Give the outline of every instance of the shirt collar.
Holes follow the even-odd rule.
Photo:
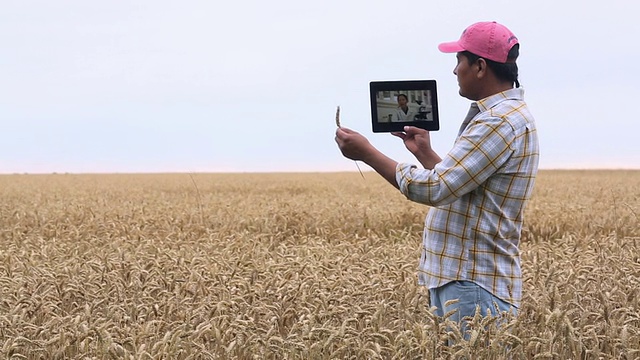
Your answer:
[[[524,100],[524,90],[521,88],[513,88],[502,92],[498,93],[477,101],[478,106],[481,111],[485,111],[497,105],[501,102],[507,100]]]

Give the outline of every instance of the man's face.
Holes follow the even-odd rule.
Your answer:
[[[468,60],[465,56],[460,53],[456,55],[457,60],[457,64],[453,71],[453,72],[457,77],[459,88],[459,94],[462,96],[471,100],[479,100],[475,98],[476,90],[476,77],[477,67],[474,63],[470,65]]]
[[[403,96],[399,96],[397,100],[399,107],[406,107],[407,101],[407,99]]]

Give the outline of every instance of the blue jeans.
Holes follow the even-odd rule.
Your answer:
[[[465,322],[460,322],[465,316],[474,317],[476,310],[476,306],[480,305],[480,313],[483,317],[488,315],[488,309],[490,309],[493,317],[497,315],[494,303],[498,306],[500,312],[511,312],[515,315],[517,310],[513,305],[498,298],[488,291],[471,281],[452,281],[442,286],[429,290],[431,306],[437,306],[436,315],[443,317],[447,313],[451,311],[456,311],[449,319],[453,321],[461,324],[461,329],[464,336],[467,341],[470,335],[466,333],[467,327]],[[446,302],[455,299],[460,299],[457,303],[445,306]]]

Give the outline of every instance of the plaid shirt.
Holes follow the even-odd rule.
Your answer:
[[[538,166],[539,150],[535,123],[523,98],[523,89],[515,88],[491,96],[471,104],[471,108],[461,127],[453,148],[433,170],[420,169],[410,164],[398,164],[396,171],[396,180],[402,193],[410,200],[431,206],[425,221],[422,253],[419,272],[419,284],[434,288],[455,280],[465,280],[474,282],[510,304],[519,308],[522,294],[522,280],[519,249],[524,207],[531,195]]]

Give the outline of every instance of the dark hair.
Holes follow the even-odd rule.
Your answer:
[[[403,96],[407,102],[408,100],[408,99],[407,95],[403,94],[400,94],[396,97],[399,98],[401,96]]]
[[[506,63],[501,63],[484,58],[489,68],[491,69],[498,79],[509,82],[513,84],[515,83],[515,87],[519,89],[520,85],[518,78],[518,68],[516,62],[516,60],[519,55],[519,44],[515,44],[510,50],[508,54]],[[464,51],[460,53],[465,56],[470,64],[474,63],[481,57],[468,51]]]

